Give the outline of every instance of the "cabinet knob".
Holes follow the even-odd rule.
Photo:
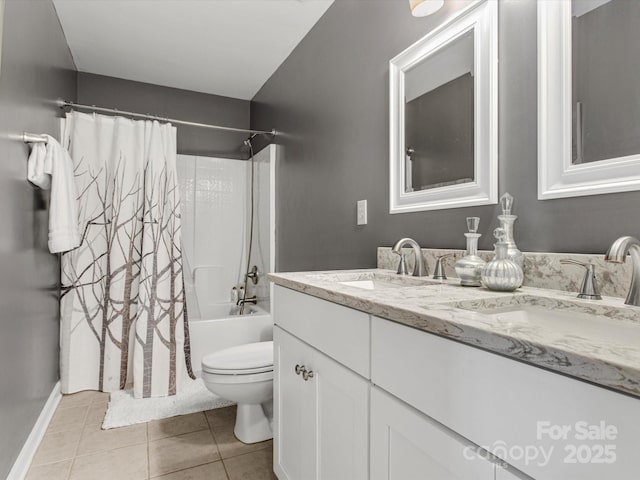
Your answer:
[[[314,377],[314,372],[310,370],[311,371],[308,371],[305,369],[304,368],[302,374],[304,381],[308,381],[309,379]]]
[[[306,372],[306,371],[305,367],[298,364],[295,367],[295,371],[296,375],[300,375],[301,373]]]

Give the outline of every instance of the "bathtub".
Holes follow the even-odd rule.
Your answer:
[[[241,344],[273,340],[273,321],[272,316],[264,307],[247,304],[243,315],[234,314],[238,307],[232,303],[209,306],[196,317],[189,316],[189,326],[193,372],[197,374],[201,371],[201,362],[203,357],[210,353]]]

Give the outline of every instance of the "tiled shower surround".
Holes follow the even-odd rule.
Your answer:
[[[246,207],[247,165],[243,161],[179,155],[177,165],[181,197],[183,249],[186,260],[185,281],[188,287],[194,286],[198,297],[199,308],[206,311],[208,304],[228,302],[230,288],[239,281],[240,265],[244,251],[244,238],[246,219],[245,211]]]
[[[189,305],[191,315],[207,317],[210,308],[230,301],[231,288],[240,282],[246,268],[246,248],[249,233],[250,171],[251,165],[249,161],[186,155],[178,155],[177,170],[181,197],[183,248],[185,259],[185,281],[187,289],[194,288],[197,295],[199,311],[195,310],[193,305]],[[269,149],[265,149],[255,156],[255,190],[254,237],[251,265],[257,265],[260,273],[267,271],[269,255]],[[254,288],[252,284],[249,295],[255,294],[261,299],[269,298],[268,282],[261,282]]]
[[[560,259],[570,259],[586,263],[593,263],[596,267],[596,275],[601,294],[614,297],[626,297],[631,278],[632,267],[630,260],[623,264],[612,264],[604,261],[604,254],[574,254],[531,252],[524,252],[525,263],[524,272],[524,286],[548,289],[579,292],[585,273],[585,269],[576,265],[560,265]],[[432,275],[437,257],[453,252],[453,256],[444,260],[445,272],[448,278],[457,278],[454,266],[457,261],[465,255],[465,250],[449,249],[422,249],[422,254],[428,268],[428,272]],[[397,269],[399,257],[391,251],[391,247],[379,247],[377,253],[377,268],[393,270]],[[413,249],[402,249],[406,256],[409,272],[413,271],[414,260]],[[486,261],[492,260],[494,251],[479,251],[478,255]]]

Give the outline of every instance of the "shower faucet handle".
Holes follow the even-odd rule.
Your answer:
[[[249,272],[247,272],[246,277],[250,279],[254,285],[258,285],[257,284],[259,280],[259,273],[258,268],[255,264]]]

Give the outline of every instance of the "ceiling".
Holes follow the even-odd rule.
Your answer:
[[[573,1],[571,5],[572,12],[572,16],[579,17],[605,4],[610,2],[612,0],[583,0],[579,2]]]
[[[253,97],[330,6],[334,0],[53,0],[71,51],[79,71],[248,100]]]

